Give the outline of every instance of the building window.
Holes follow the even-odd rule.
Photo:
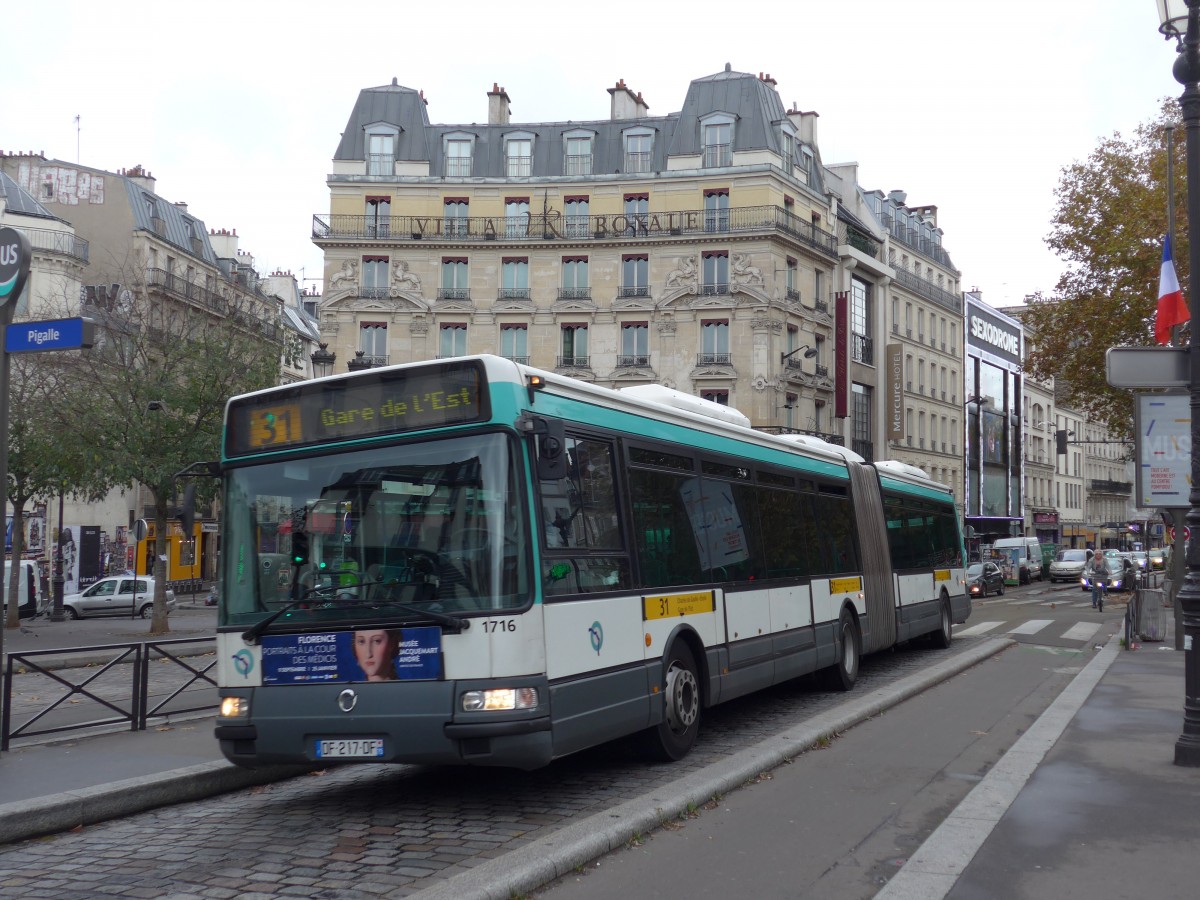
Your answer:
[[[727,294],[729,290],[728,277],[728,251],[710,251],[702,254],[702,275],[701,294],[708,295]]]
[[[390,210],[390,197],[366,197],[366,238],[385,238],[389,236]]]
[[[622,256],[622,277],[620,291],[620,297],[649,297],[648,276],[648,256],[644,254],[630,254]]]
[[[592,139],[588,137],[572,137],[566,139],[565,145],[566,149],[566,154],[564,174],[570,176],[592,175]]]
[[[369,134],[368,139],[368,175],[389,176],[394,175],[394,136],[390,134]]]
[[[639,231],[644,234],[648,232],[648,193],[626,194],[624,198],[624,212],[627,222],[626,233],[631,236],[636,235]]]
[[[559,361],[559,366],[566,367],[588,367],[588,329],[586,324],[564,324],[561,329],[561,355]]]
[[[527,257],[514,257],[502,259],[502,283],[499,295],[500,299],[509,299],[526,300],[530,299],[530,293],[528,280],[529,268]]]
[[[448,323],[441,325],[439,339],[439,358],[462,356],[466,354],[467,324],[452,324]]]
[[[631,134],[625,136],[625,151],[624,172],[629,173],[647,173],[652,171],[652,144],[653,136],[649,134]]]
[[[448,140],[446,144],[446,175],[452,177],[466,177],[471,175],[472,165],[472,142],[467,140]]]
[[[648,343],[648,322],[628,322],[621,325],[621,352],[618,358],[618,367],[649,366]]]
[[[562,282],[560,294],[560,299],[590,299],[590,293],[588,267],[588,257],[584,256],[562,257]]]
[[[524,238],[528,236],[529,214],[529,205],[528,198],[522,197],[511,197],[505,199],[505,237],[510,238]]]
[[[814,272],[814,305],[819,310],[828,311],[827,301],[823,293],[823,272],[817,268]]]
[[[445,198],[444,203],[444,234],[449,237],[467,237],[469,228],[469,202],[467,198]]]
[[[501,328],[500,337],[501,355],[517,362],[527,364],[529,360],[527,346],[528,327],[524,324],[503,324]]]
[[[511,177],[525,177],[531,175],[531,165],[532,139],[510,139],[505,143],[506,165],[506,176]]]
[[[793,135],[786,131],[780,133],[781,152],[783,172],[790,177],[793,173],[795,157],[795,139]]]
[[[858,279],[852,279],[850,305],[852,357],[856,361],[869,365],[873,365],[873,348],[870,333],[870,285]]]
[[[786,299],[793,302],[800,303],[800,294],[798,286],[798,265],[795,259],[788,257],[786,260]]]
[[[726,389],[705,389],[700,392],[701,398],[724,406],[729,406],[729,391]]]
[[[580,238],[586,238],[589,234],[589,198],[585,196],[571,196],[564,199],[565,217],[565,232],[567,237]]]
[[[728,320],[707,320],[702,323],[702,348],[700,364],[721,364],[728,365],[731,361],[729,349],[729,327]]]
[[[874,461],[872,440],[871,415],[872,388],[855,382],[852,386],[853,450],[869,462]]]
[[[389,258],[385,256],[363,256],[362,261],[362,272],[360,288],[360,296],[379,299],[387,296],[388,286],[388,280]]]
[[[705,232],[724,232],[729,230],[729,192],[726,188],[704,191],[705,227]]]
[[[363,357],[371,366],[385,365],[387,361],[387,324],[380,322],[361,322],[360,326],[359,339],[359,348],[363,353]]]
[[[443,258],[442,262],[441,285],[439,291],[438,300],[469,300],[468,267],[468,261],[464,258]]]
[[[731,162],[732,123],[715,123],[703,125],[703,166],[708,167],[716,167],[729,166]]]

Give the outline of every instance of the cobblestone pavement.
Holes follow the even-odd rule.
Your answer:
[[[195,803],[170,807],[60,835],[0,847],[0,895],[33,898],[155,897],[188,898],[332,898],[407,897],[488,859],[520,851],[530,841],[649,792],[838,705],[847,695],[821,691],[813,678],[805,678],[707,710],[697,746],[685,760],[672,764],[649,764],[640,759],[629,740],[579,753],[532,773],[501,769],[350,766]],[[864,659],[856,693],[874,690],[979,642],[964,638],[945,651],[908,646]]]

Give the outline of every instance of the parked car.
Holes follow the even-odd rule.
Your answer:
[[[1150,566],[1148,553],[1144,551],[1130,551],[1129,556],[1138,569],[1144,573],[1148,571]]]
[[[1165,551],[1161,548],[1154,548],[1148,551],[1148,556],[1151,568],[1155,570],[1165,570],[1166,558]]]
[[[986,597],[989,593],[1004,594],[1005,586],[1004,576],[998,565],[992,562],[973,563],[967,568],[966,577],[969,597]]]
[[[1051,583],[1055,583],[1059,581],[1072,582],[1080,578],[1091,556],[1091,552],[1084,549],[1076,549],[1066,548],[1058,551],[1050,565],[1049,576]]]
[[[136,613],[145,619],[152,614],[155,586],[155,578],[148,576],[138,576],[125,575],[102,578],[79,593],[63,597],[63,610],[70,619],[77,619],[89,616],[112,615],[132,616],[136,596]],[[166,607],[168,612],[173,611],[176,605],[174,591],[166,588]]]

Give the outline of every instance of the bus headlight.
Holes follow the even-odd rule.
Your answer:
[[[532,686],[513,689],[496,689],[467,691],[462,696],[462,709],[467,712],[480,711],[506,711],[536,709],[538,705],[538,690]]]
[[[227,719],[248,719],[250,715],[250,703],[248,698],[231,696],[222,698],[220,706],[219,717]]]

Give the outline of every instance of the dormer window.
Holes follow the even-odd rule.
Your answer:
[[[781,127],[779,138],[781,162],[784,174],[791,177],[795,165],[796,153],[796,139],[790,127]]]
[[[446,141],[446,175],[453,177],[466,177],[471,175],[472,165],[472,142],[468,140],[452,139]]]
[[[722,167],[731,165],[731,155],[734,132],[733,118],[726,114],[717,114],[707,118],[702,124],[703,166],[708,167]]]
[[[395,135],[391,134],[372,133],[368,135],[367,175],[393,175],[395,170],[394,164],[395,158]]]
[[[593,140],[591,134],[580,136],[566,136],[564,143],[565,147],[564,174],[570,176],[580,176],[593,174]]]
[[[529,177],[532,173],[532,135],[523,134],[509,136],[505,141],[505,157],[506,169],[505,173],[507,177]]]
[[[629,174],[648,173],[652,171],[653,146],[653,132],[647,131],[628,132],[624,134],[624,172]]]

